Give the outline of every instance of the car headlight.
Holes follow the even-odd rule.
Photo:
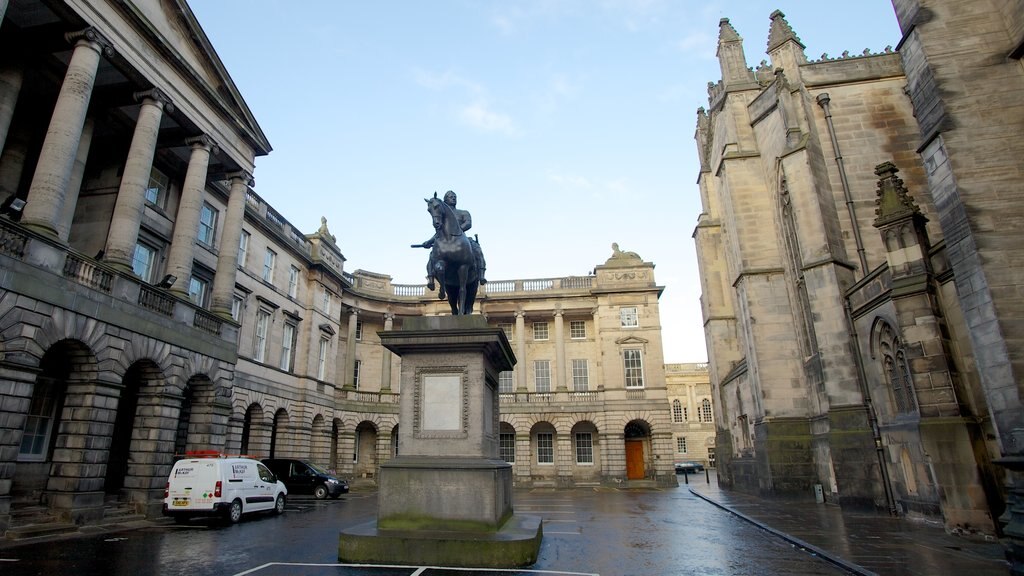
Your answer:
[[[339,483],[338,480],[337,480],[333,478],[328,478],[327,481],[328,484],[335,484]]]

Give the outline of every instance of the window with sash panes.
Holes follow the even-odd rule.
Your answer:
[[[362,340],[363,332],[363,324],[362,320],[357,319],[355,329],[355,338],[357,341]]]
[[[208,301],[209,291],[209,283],[206,279],[196,276],[192,276],[189,283],[188,296],[190,301],[197,306],[201,307],[205,307]]]
[[[687,452],[687,443],[685,437],[676,437],[677,447],[677,453],[686,454]]]
[[[554,462],[553,453],[553,433],[537,433],[537,460],[538,464],[551,464]]]
[[[622,307],[620,310],[620,327],[627,328],[638,327],[638,315],[636,307]]]
[[[256,362],[264,362],[266,351],[268,332],[270,323],[271,313],[262,308],[257,311],[254,338],[253,357]]]
[[[145,191],[145,199],[148,203],[161,208],[165,208],[166,199],[170,185],[170,180],[168,176],[156,168],[152,168],[148,184]]]
[[[156,249],[142,243],[137,243],[133,254],[132,269],[135,275],[139,277],[142,281],[149,283],[153,281],[153,272],[156,253]]]
[[[673,422],[678,423],[683,422],[683,409],[682,404],[679,399],[675,399],[672,403],[672,414]]]
[[[199,228],[197,238],[199,241],[209,247],[215,246],[216,229],[218,216],[218,211],[210,204],[204,203],[201,209],[200,214]]]
[[[511,342],[514,340],[514,323],[500,322],[497,325],[504,333],[507,340]]]
[[[706,399],[702,399],[700,410],[700,421],[704,423],[712,423],[712,408],[710,400]]]
[[[326,379],[326,365],[329,348],[329,342],[328,338],[321,338],[319,344],[317,367],[317,379],[322,380]]]
[[[499,378],[498,382],[499,386],[499,393],[505,394],[514,393],[514,371],[503,371],[499,373]]]
[[[515,433],[502,433],[499,433],[499,456],[505,461],[509,463],[515,463]]]
[[[644,386],[643,377],[642,357],[640,349],[628,349],[623,350],[624,372],[626,388],[640,388]]]
[[[533,339],[537,341],[544,341],[549,339],[549,331],[547,322],[533,322]]]
[[[576,464],[593,464],[593,445],[592,434],[588,432],[586,433],[579,433],[575,434]]]
[[[233,295],[232,299],[231,314],[232,319],[236,322],[241,323],[242,312],[243,308],[244,300],[241,296]]]
[[[18,461],[42,461],[46,459],[59,399],[57,394],[56,383],[50,379],[39,377],[33,387],[33,393],[26,418],[24,424],[18,456]]]
[[[251,236],[249,232],[242,230],[239,242],[238,253],[238,267],[244,268],[246,263],[250,238]]]
[[[353,387],[357,390],[359,387],[360,376],[361,370],[361,360],[355,360],[353,367]]]
[[[263,269],[262,274],[262,279],[266,282],[273,283],[273,279],[276,262],[276,253],[269,248],[267,248],[265,254]]]
[[[291,265],[289,269],[288,296],[295,299],[297,297],[297,293],[299,281],[300,271],[295,265]]]
[[[570,323],[570,339],[586,339],[586,325],[585,321],[581,320],[571,320]]]
[[[332,298],[332,293],[324,286],[321,296],[321,309],[326,316],[331,316]]]
[[[280,359],[279,368],[284,371],[291,372],[293,367],[297,330],[296,332],[296,325],[290,322],[286,322],[283,329],[281,358]]]
[[[534,374],[535,392],[550,392],[551,382],[550,360],[534,360]]]
[[[589,368],[587,359],[572,359],[571,361],[573,385],[573,390],[579,392],[589,391]]]

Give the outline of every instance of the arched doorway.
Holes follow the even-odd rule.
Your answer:
[[[366,421],[362,421],[356,428],[355,435],[354,472],[356,477],[367,478],[375,478],[377,463],[377,456],[376,449],[378,432],[376,427],[373,423]]]
[[[289,419],[287,411],[282,408],[277,411],[274,416],[270,438],[269,457],[273,458],[277,457],[277,451],[286,443],[278,441],[285,436],[288,427]]]
[[[150,361],[141,361],[130,366],[122,379],[123,386],[119,400],[112,435],[104,485],[105,492],[109,495],[117,495],[125,486],[125,478],[129,472],[129,463],[132,459],[133,444],[136,438],[143,439],[146,433],[136,434],[137,417],[139,413],[140,397],[144,388],[161,377],[159,368]]]
[[[339,470],[339,462],[338,453],[339,445],[340,423],[339,419],[335,418],[332,422],[330,442],[330,450],[329,465],[331,470],[337,473]]]
[[[624,429],[624,437],[626,461],[626,476],[628,480],[642,479],[646,477],[647,465],[647,456],[650,452],[650,427],[646,422],[639,420],[628,422]]]

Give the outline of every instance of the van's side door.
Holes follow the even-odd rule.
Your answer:
[[[251,495],[246,499],[251,502],[250,510],[268,510],[273,508],[275,503],[276,489],[277,485],[275,476],[266,466],[259,462],[255,462],[254,478],[253,482],[254,488]]]
[[[290,470],[289,477],[292,484],[296,487],[294,492],[305,494],[311,494],[315,484],[316,478],[311,469],[305,463],[298,461],[291,461],[289,465]]]

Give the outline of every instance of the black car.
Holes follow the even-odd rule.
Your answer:
[[[330,472],[321,467],[306,460],[285,458],[262,459],[262,461],[287,487],[289,494],[310,494],[319,500],[328,497],[337,498],[342,494],[349,492],[349,486],[346,480],[338,478]]]
[[[704,467],[703,464],[697,461],[677,461],[675,464],[675,470],[676,474],[684,473],[689,474],[704,471]]]

